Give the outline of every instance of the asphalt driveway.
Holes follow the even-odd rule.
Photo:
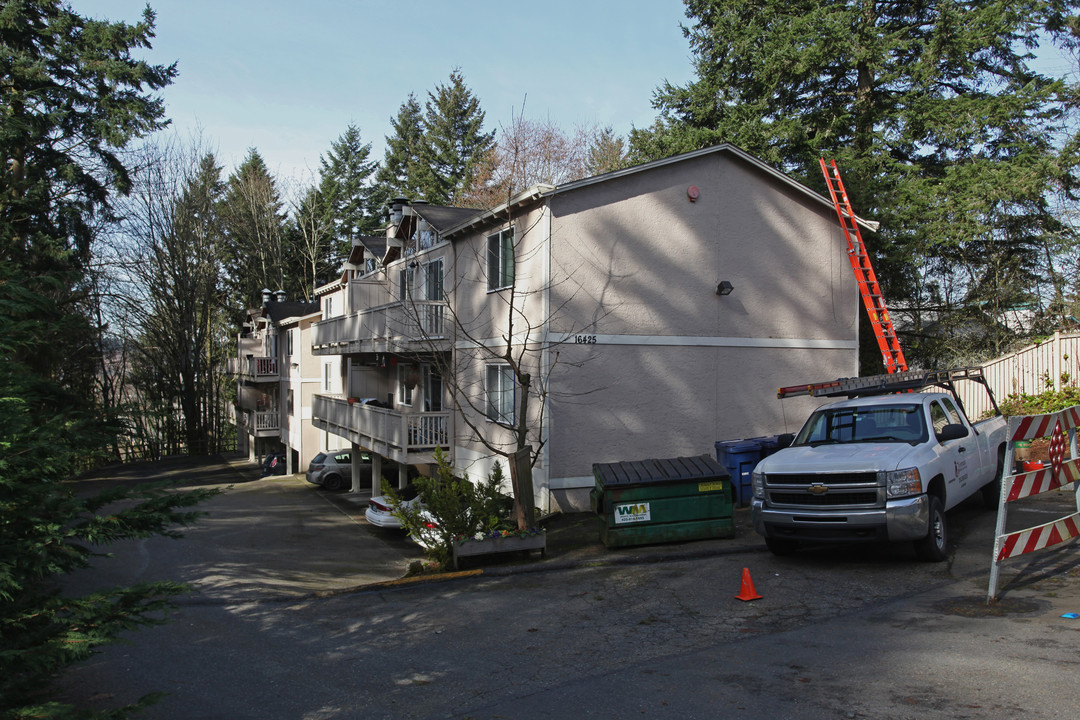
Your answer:
[[[179,487],[220,487],[224,492],[199,507],[207,515],[185,531],[186,541],[159,537],[117,544],[106,549],[115,556],[95,561],[93,569],[75,574],[65,584],[69,592],[81,593],[97,588],[160,580],[186,582],[194,593],[188,600],[233,601],[274,597],[297,597],[317,591],[329,591],[395,579],[404,575],[410,562],[423,558],[420,549],[400,533],[386,532],[370,526],[362,519],[367,497],[333,495],[305,482],[302,475],[258,478],[258,467],[244,458],[175,458],[162,461],[111,468],[79,481],[80,492],[110,485],[168,481]]]

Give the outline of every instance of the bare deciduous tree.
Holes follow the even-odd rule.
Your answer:
[[[541,205],[521,212],[512,201],[516,183],[531,179],[531,173],[543,171],[548,179],[558,182],[571,178],[574,171],[550,159],[559,153],[569,158],[569,145],[556,141],[553,130],[522,122],[520,134],[504,135],[500,148],[503,175],[501,209],[494,219],[489,243],[455,243],[453,261],[454,275],[444,294],[457,299],[445,307],[453,332],[455,350],[449,354],[440,350],[438,338],[429,337],[424,305],[406,293],[410,324],[421,329],[427,340],[423,361],[435,363],[452,396],[470,438],[509,463],[519,524],[522,528],[533,523],[532,471],[547,444],[545,415],[557,394],[550,385],[554,371],[582,365],[564,360],[559,350],[565,340],[552,338],[549,331],[553,324],[562,328],[561,338],[588,330],[577,326],[565,311],[579,293],[572,277],[550,278],[542,270],[547,238],[542,237],[546,208]],[[537,141],[559,151],[538,162],[532,157]],[[505,409],[506,392],[512,393],[513,412]],[[478,279],[493,292],[476,292]],[[495,389],[491,382],[508,382],[509,387]],[[493,364],[499,376],[485,377]],[[575,401],[583,402],[583,393],[575,393]],[[589,321],[594,325],[607,311]],[[469,302],[466,298],[483,298]]]
[[[553,185],[563,184],[624,166],[626,161],[621,139],[614,136],[610,128],[599,128],[595,126],[579,126],[569,135],[551,120],[533,120],[517,115],[508,126],[500,127],[496,144],[485,156],[472,185],[457,204],[466,207],[492,208],[529,187],[540,184]]]
[[[217,452],[224,438],[223,400],[227,390],[223,365],[231,347],[223,299],[222,276],[223,239],[217,211],[225,188],[215,158],[195,141],[187,145],[175,140],[145,146],[131,195],[123,207],[122,231],[117,247],[117,280],[123,288],[121,308],[130,324],[128,341],[135,349],[129,380],[138,406],[132,416],[142,440],[157,445],[160,452],[176,452],[185,446],[190,453]]]

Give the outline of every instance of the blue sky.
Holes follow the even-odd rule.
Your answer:
[[[197,130],[230,172],[254,146],[277,175],[302,179],[318,168],[319,158],[352,122],[373,147],[372,157],[381,160],[391,121],[411,90],[421,101],[458,66],[485,111],[489,131],[508,124],[514,114],[536,119],[551,119],[568,131],[581,124],[611,125],[619,135],[653,122],[652,93],[665,79],[682,84],[692,77],[690,51],[679,25],[685,21],[682,0],[546,0],[542,3],[513,3],[491,0],[440,1],[304,0],[150,0],[157,15],[155,49],[146,57],[156,63],[178,62],[179,77],[163,94],[175,127],[183,136]],[[147,0],[71,0],[75,10],[85,16],[132,22],[137,20]]]

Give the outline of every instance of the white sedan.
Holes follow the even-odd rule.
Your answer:
[[[381,495],[369,499],[365,515],[368,522],[377,527],[388,529],[402,529],[402,522],[394,513],[395,499],[387,495]],[[397,493],[397,500],[410,507],[419,501],[415,486],[409,485]]]

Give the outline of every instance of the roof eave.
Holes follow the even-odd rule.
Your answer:
[[[528,202],[538,200],[590,186],[718,152],[727,152],[737,157],[817,203],[835,211],[835,205],[828,198],[738,147],[729,143],[713,146],[586,178],[561,185],[539,184],[531,187],[493,209],[483,212],[448,229],[443,235],[449,238],[473,226],[486,223],[513,208]],[[863,219],[856,215],[855,219],[862,228],[876,233],[881,223]]]
[[[554,193],[559,187],[547,184],[537,184],[519,193],[500,205],[489,210],[483,211],[472,217],[447,229],[443,234],[448,239],[462,231],[476,225],[481,225],[493,219],[498,219],[500,215],[512,209]]]

